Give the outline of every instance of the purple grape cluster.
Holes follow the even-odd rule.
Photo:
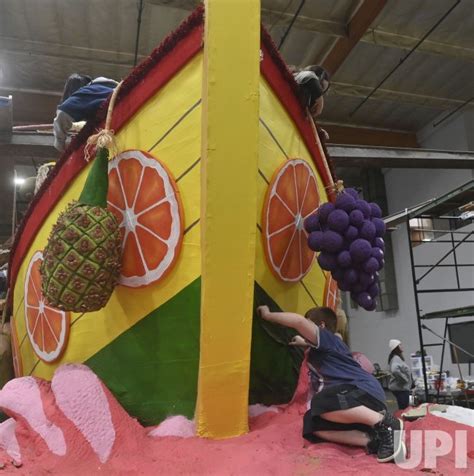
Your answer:
[[[379,293],[378,272],[384,267],[384,245],[385,224],[382,218],[382,211],[376,203],[371,203],[359,198],[358,192],[354,189],[346,189],[339,193],[334,203],[325,203],[314,213],[305,220],[305,228],[309,235],[308,240],[308,246],[314,251],[319,252],[318,262],[322,269],[330,271],[338,286],[341,291],[350,291],[352,299],[369,312],[376,309],[376,298]]]

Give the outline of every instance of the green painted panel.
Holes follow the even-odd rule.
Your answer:
[[[99,376],[130,415],[137,418],[144,425],[158,424],[168,416],[179,414],[193,419],[196,401],[199,358],[200,326],[200,295],[201,283],[199,278],[184,289],[170,300],[141,320],[88,360],[86,364]]]
[[[277,404],[286,403],[290,401],[296,389],[300,368],[304,356],[303,349],[286,345],[295,334],[293,330],[264,321],[254,312],[252,336],[250,382],[250,393],[249,397],[250,403]],[[282,311],[271,297],[255,282],[254,301],[254,309],[261,305],[268,305],[272,311]]]

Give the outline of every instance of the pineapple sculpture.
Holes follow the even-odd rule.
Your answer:
[[[54,226],[43,254],[44,258],[41,267],[43,293],[50,305],[66,311],[79,312],[90,312],[98,310],[106,305],[116,285],[120,275],[121,259],[121,236],[118,222],[112,213],[107,210],[108,174],[108,148],[98,147],[96,156],[82,192],[77,202],[72,202],[60,216]]]

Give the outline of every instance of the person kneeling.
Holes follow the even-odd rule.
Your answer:
[[[406,452],[403,440],[403,422],[388,412],[385,403],[385,394],[378,381],[354,360],[348,347],[336,334],[337,315],[329,308],[322,307],[310,309],[305,316],[287,312],[271,312],[267,306],[260,306],[257,311],[264,320],[295,329],[301,337],[297,340],[304,340],[310,347],[308,358],[312,386],[315,394],[311,402],[311,408],[305,414],[303,424],[303,437],[314,443],[320,439],[337,443],[366,447],[368,452],[377,455],[378,462],[390,462]]]

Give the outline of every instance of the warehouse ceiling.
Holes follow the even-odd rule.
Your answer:
[[[469,0],[308,0],[262,0],[262,20],[278,45],[291,22],[295,20],[280,51],[288,63],[300,66],[317,63],[325,64],[334,74],[323,120],[331,123],[415,132],[439,116],[460,106],[473,95],[474,61],[474,2]],[[66,77],[74,71],[96,76],[103,75],[118,79],[127,75],[133,66],[136,41],[139,0],[0,0],[0,95],[13,94],[15,123],[51,122]],[[184,19],[198,2],[193,0],[144,0],[137,59],[142,59],[171,31]],[[451,6],[458,4],[416,50],[358,110],[353,112],[378,84],[443,16]],[[296,19],[295,13],[303,2]]]

